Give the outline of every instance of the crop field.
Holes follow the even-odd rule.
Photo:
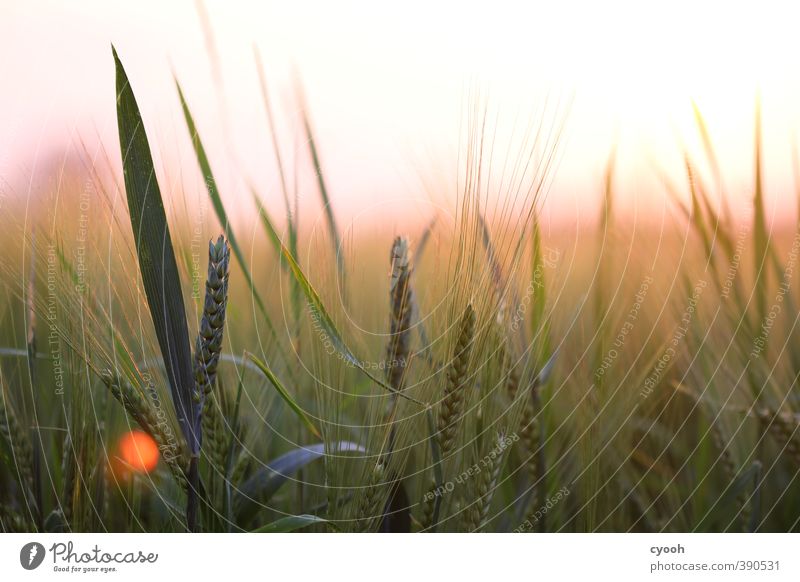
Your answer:
[[[562,117],[543,118],[500,156],[485,103],[472,94],[463,123],[455,188],[441,196],[453,203],[414,217],[407,230],[349,226],[334,212],[339,202],[325,167],[326,146],[315,132],[313,111],[302,109],[300,153],[314,169],[312,185],[300,193],[277,130],[267,135],[280,190],[269,197],[252,185],[233,206],[214,175],[220,171],[191,106],[194,95],[177,85],[182,117],[178,135],[158,139],[191,139],[191,168],[164,168],[142,100],[143,82],[126,72],[124,51],[108,50],[115,73],[117,146],[60,175],[57,183],[36,199],[4,195],[0,202],[0,513],[0,532],[800,532],[800,311],[800,220],[774,229],[766,218],[760,105],[753,109],[752,195],[745,213],[731,211],[713,136],[699,107],[693,114],[702,155],[686,155],[683,172],[662,180],[670,211],[657,219],[631,218],[617,196],[620,179],[613,154],[598,189],[599,213],[576,229],[551,227],[541,213],[562,147]],[[271,125],[282,115],[261,72],[264,111]],[[298,197],[315,200],[323,211],[313,230],[303,216]],[[179,175],[201,174],[203,191],[184,191]]]

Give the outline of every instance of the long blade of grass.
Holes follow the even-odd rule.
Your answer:
[[[614,176],[616,160],[616,151],[612,150],[605,169],[603,202],[599,221],[598,240],[599,253],[597,260],[596,278],[592,288],[596,332],[595,336],[596,340],[594,361],[595,369],[598,369],[606,352],[608,328],[607,320],[610,308],[607,299],[606,294],[609,287],[608,282],[609,255],[610,251],[613,220],[614,198]],[[595,380],[598,388],[598,392],[602,392],[604,377],[599,375]]]
[[[278,141],[278,136],[267,85],[265,72],[258,48],[254,45],[254,54],[266,114],[276,163],[278,170],[284,202],[289,239],[289,248],[295,258],[299,262],[298,240],[299,218],[299,208],[296,202],[293,210],[291,206],[286,175]],[[299,322],[301,309],[300,292],[296,282],[292,279],[291,286],[291,300],[292,314],[295,327],[294,334],[295,350],[299,342]]]
[[[755,460],[748,468],[743,470],[729,485],[715,504],[712,510],[706,514],[695,531],[714,531],[722,524],[731,522],[731,511],[739,511],[738,499],[752,484],[760,485],[760,477],[762,469],[761,461]]]
[[[33,392],[38,385],[36,374],[36,319],[34,306],[35,300],[35,281],[36,277],[35,260],[35,250],[31,253],[30,270],[27,291],[27,358],[29,381]],[[36,438],[31,439],[33,446],[33,490],[37,514],[37,524],[40,530],[43,531],[44,523],[43,505],[42,470],[42,437],[40,432],[34,430]],[[38,412],[34,401],[32,408],[34,422],[38,425]],[[32,249],[35,249],[35,230],[32,235]]]
[[[753,533],[757,532],[762,519],[761,502],[761,492],[762,470],[762,466],[760,462],[754,462],[754,467],[753,484],[754,490],[750,498],[750,508],[751,512],[747,530],[749,533]]]
[[[278,170],[284,202],[290,241],[289,247],[295,257],[297,257],[297,241],[296,222],[298,209],[292,210],[290,202],[283,161],[281,156],[269,93],[267,89],[266,77],[261,57],[257,47],[258,46],[254,46],[254,56],[258,73],[261,91],[270,131],[271,140]]]
[[[433,230],[438,220],[438,215],[435,215],[429,222],[421,234],[416,246],[415,257],[415,262],[419,263],[423,254],[424,254],[426,248]]]
[[[286,246],[282,242],[279,235],[260,202],[256,200],[265,230],[276,248],[279,248],[281,253],[288,265],[290,272],[300,288],[308,303],[313,318],[324,330],[335,348],[348,363],[356,368],[380,386],[409,400],[422,405],[423,403],[409,396],[402,391],[397,391],[391,386],[368,371],[360,359],[355,356],[353,352],[344,341],[341,334],[328,313],[321,299]]]
[[[755,170],[754,217],[754,250],[755,284],[758,324],[763,321],[766,315],[767,303],[767,291],[766,286],[767,264],[769,245],[769,236],[767,230],[763,186],[761,112],[760,101],[757,100],[755,115]]]
[[[392,484],[389,496],[386,502],[378,531],[382,533],[407,533],[411,531],[411,507],[405,485],[402,480],[397,480]]]
[[[117,115],[124,179],[130,215],[144,288],[164,363],[179,424],[193,454],[199,454],[201,437],[199,424],[192,419],[199,419],[199,403],[193,402],[192,393],[194,384],[191,361],[191,353],[185,309],[178,270],[160,190],[156,178],[151,152],[136,99],[116,50],[112,48],[116,69]]]
[[[517,292],[516,288],[511,279],[506,277],[494,246],[491,240],[491,235],[488,227],[482,214],[478,212],[477,217],[482,236],[481,240],[486,256],[495,290],[501,303],[506,305],[510,302],[513,306],[518,306],[522,304]],[[519,326],[520,333],[517,339],[517,348],[521,351],[527,342],[524,326]]]
[[[718,191],[722,193],[723,186],[722,182],[720,166],[713,145],[708,127],[696,101],[692,101],[692,106],[696,124],[702,140],[706,157],[711,167]],[[726,196],[721,197],[722,212],[723,216],[729,224],[731,220],[731,210]]]
[[[691,103],[697,127],[700,134],[706,156],[710,164],[716,177],[720,174],[719,164],[716,156],[708,129],[699,107],[693,99]]]
[[[289,533],[308,526],[316,524],[331,523],[327,520],[313,515],[305,514],[300,515],[286,516],[252,531],[251,533]]]
[[[320,433],[296,401],[265,362],[264,362],[252,353],[245,352],[245,357],[254,363],[274,387],[281,397],[308,429],[308,430],[318,438],[322,438]]]
[[[265,305],[256,287],[243,253],[231,225],[215,179],[204,147],[198,132],[192,115],[178,80],[175,79],[176,86],[187,126],[199,166],[203,175],[207,190],[217,217],[224,229],[227,238],[241,268],[251,293],[261,314],[265,321],[273,340],[277,341],[277,333],[271,319],[266,310]]]
[[[301,105],[300,110],[304,130],[309,151],[317,178],[318,186],[330,232],[336,258],[337,269],[340,283],[340,290],[344,298],[345,296],[344,292],[345,286],[345,269],[344,256],[342,250],[340,236],[333,212],[320,161],[310,122],[307,114],[305,102],[300,91]]]
[[[532,287],[534,291],[533,301],[533,308],[531,316],[531,336],[536,343],[536,371],[542,374],[551,356],[550,319],[546,315],[546,304],[547,300],[544,271],[546,267],[543,255],[543,249],[538,214],[534,212],[532,232]]]
[[[237,511],[240,515],[244,512],[252,510],[257,503],[267,503],[271,498],[289,478],[295,472],[326,454],[326,445],[322,442],[305,447],[294,449],[274,459],[249,478],[245,482],[238,490]],[[345,441],[340,441],[327,447],[332,453],[366,453],[365,449],[356,443]]]
[[[684,158],[691,198],[691,220],[697,231],[701,237],[706,257],[706,267],[714,268],[716,264],[714,260],[713,234],[710,232],[711,226],[706,224],[705,217],[696,185],[696,179],[694,171],[687,153]],[[719,278],[715,277],[715,280]]]
[[[262,221],[268,229],[277,231],[274,221],[262,202],[258,194],[255,189],[251,188],[251,195],[256,206],[259,210],[259,215]],[[268,237],[269,241],[273,246],[278,255],[282,269],[288,269],[288,266],[284,260],[281,247],[272,237]],[[297,256],[290,246],[288,247],[291,254],[296,258]],[[292,284],[297,285],[296,281],[292,277]]]

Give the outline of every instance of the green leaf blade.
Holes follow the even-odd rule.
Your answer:
[[[286,516],[252,531],[251,533],[289,533],[308,526],[317,524],[330,523],[328,520],[309,514]]]
[[[313,318],[323,329],[336,349],[347,362],[359,370],[378,385],[411,401],[421,405],[422,403],[401,391],[399,392],[385,382],[370,373],[345,342],[318,294],[305,275],[290,251],[283,243],[275,227],[260,202],[256,199],[263,225],[270,239],[286,261],[290,272],[300,288],[306,299]]]
[[[288,359],[280,346],[276,329],[266,309],[265,303],[256,289],[254,280],[234,232],[232,228],[213,173],[210,164],[207,154],[197,130],[195,122],[185,98],[179,82],[175,79],[177,89],[185,120],[200,169],[217,218],[225,230],[226,237],[239,264],[253,298],[268,328],[271,337],[280,351],[283,359],[288,363]]]
[[[313,435],[318,438],[322,438],[319,431],[281,382],[268,365],[253,354],[246,352],[245,356],[251,360],[259,369],[269,381],[283,399]]]
[[[178,421],[192,453],[199,453],[201,438],[199,424],[200,406],[192,398],[194,384],[191,361],[191,351],[185,310],[178,269],[162,199],[156,176],[151,152],[138,105],[122,63],[112,46],[116,71],[117,117],[125,186],[131,221],[143,284],[159,345],[163,358]]]

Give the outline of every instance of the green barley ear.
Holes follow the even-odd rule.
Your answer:
[[[731,449],[731,439],[725,437],[719,419],[719,414],[691,387],[683,383],[673,382],[673,389],[689,398],[692,407],[698,407],[707,418],[709,424],[708,433],[712,444],[718,453],[717,461],[728,484],[734,484],[740,471]],[[743,527],[747,527],[749,520],[750,508],[747,502],[747,493],[743,490],[736,498],[735,502],[738,508],[737,514]]]
[[[467,532],[476,532],[481,530],[488,520],[491,503],[496,490],[506,446],[506,437],[502,434],[498,434],[496,440],[492,443],[492,447],[488,454],[476,464],[482,468],[476,478],[475,489],[475,499],[471,505],[464,511]]]
[[[17,416],[12,403],[9,398],[2,376],[0,374],[0,436],[6,443],[10,456],[16,467],[16,474],[21,488],[26,491],[27,502],[31,504],[34,500],[32,495],[34,488],[34,453],[28,434],[24,429]]]
[[[391,275],[390,286],[390,338],[387,346],[386,365],[386,375],[388,383],[394,391],[390,397],[390,405],[387,418],[390,424],[388,446],[385,465],[392,456],[397,435],[397,428],[394,424],[394,416],[396,411],[397,395],[401,393],[404,387],[410,352],[411,324],[413,312],[413,297],[410,281],[412,272],[409,245],[407,238],[398,236],[394,240],[390,254]],[[389,493],[380,527],[380,531],[405,531],[406,518],[410,516],[410,510],[400,501],[406,497],[405,486],[394,468],[389,472]],[[398,506],[402,507],[400,511],[392,511]]]
[[[520,455],[522,456],[523,468],[532,487],[531,498],[528,503],[534,508],[538,508],[543,501],[543,494],[544,484],[543,480],[544,472],[542,457],[540,418],[538,412],[542,409],[537,403],[537,391],[543,379],[546,380],[546,376],[537,376],[531,385],[520,393],[521,377],[520,379],[519,365],[515,362],[506,349],[502,348],[500,354],[504,361],[506,377],[505,389],[511,403],[516,402],[520,397],[521,407],[518,432],[520,439]]]
[[[26,519],[20,512],[9,506],[4,504],[0,504],[0,533],[27,533],[31,531],[31,527]]]
[[[390,287],[390,338],[387,348],[387,378],[389,383],[395,390],[400,391],[404,388],[405,374],[409,359],[413,297],[410,281],[412,270],[410,265],[411,257],[408,241],[405,237],[395,237],[390,254],[390,263],[392,269]]]
[[[186,491],[188,484],[186,474],[188,467],[188,453],[184,448],[182,439],[178,438],[167,421],[161,419],[154,408],[142,393],[128,382],[117,375],[107,372],[102,375],[103,381],[113,396],[144,431],[150,435],[156,443],[162,457],[176,482]]]
[[[383,459],[379,459],[375,465],[370,475],[369,485],[368,483],[359,502],[356,526],[358,532],[368,532],[372,530],[381,511],[382,503],[384,497],[383,490],[385,486],[386,468]]]
[[[77,481],[77,474],[80,469],[77,465],[78,461],[78,457],[73,450],[74,443],[71,433],[68,431],[65,436],[62,448],[62,462],[61,466],[63,487],[60,511],[65,524],[72,524],[74,513],[74,505]]]
[[[793,415],[780,411],[765,409],[761,409],[755,412],[763,424],[769,431],[777,443],[781,445],[782,449],[795,464],[800,466],[800,423]]]
[[[471,305],[468,305],[463,314],[460,322],[458,338],[447,374],[445,393],[440,408],[437,425],[439,436],[441,454],[443,458],[452,450],[460,421],[463,414],[466,392],[468,385],[469,363],[474,338],[475,320],[475,312]]]
[[[520,421],[520,439],[523,445],[523,453],[525,467],[529,480],[534,485],[532,500],[534,507],[538,507],[543,501],[542,491],[543,487],[542,476],[538,460],[541,448],[539,417],[535,408],[533,397],[533,390],[531,396],[524,399]]]
[[[212,391],[216,377],[218,363],[222,345],[227,300],[230,248],[224,236],[220,236],[215,243],[209,242],[209,255],[208,274],[203,314],[200,321],[194,356],[194,366],[195,388],[192,398],[201,403]]]
[[[734,483],[739,473],[730,446],[732,441],[725,438],[719,423],[716,417],[709,418],[710,426],[710,437],[714,446],[719,452],[718,461],[728,483]],[[750,507],[747,502],[748,496],[746,492],[741,492],[736,498],[735,502],[738,509],[737,515],[739,518],[744,532],[746,532],[750,519]]]
[[[436,507],[436,499],[433,493],[436,491],[437,485],[435,478],[428,481],[428,491],[420,503],[420,515],[418,520],[420,525],[420,530],[424,532],[429,530],[433,524],[434,520],[434,515]]]

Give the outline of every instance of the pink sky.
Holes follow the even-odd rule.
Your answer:
[[[599,9],[583,3],[543,3],[524,10],[511,3],[463,3],[434,7],[426,2],[378,3],[206,2],[220,59],[217,68],[210,58],[195,1],[118,3],[99,0],[65,3],[40,0],[2,4],[0,20],[0,79],[0,177],[24,196],[29,176],[61,156],[80,137],[93,149],[97,139],[116,154],[112,41],[126,66],[159,158],[189,190],[201,188],[171,76],[173,70],[182,83],[228,204],[246,201],[245,179],[252,179],[278,214],[281,203],[253,57],[254,42],[264,58],[286,159],[307,155],[295,132],[292,71],[302,78],[335,208],[344,222],[379,214],[376,209],[405,207],[422,216],[432,211],[425,198],[436,189],[435,203],[446,203],[457,174],[456,158],[465,146],[458,133],[469,91],[479,88],[502,113],[500,144],[510,135],[513,120],[533,113],[546,94],[574,95],[560,166],[550,194],[547,212],[566,221],[594,220],[604,164],[614,143],[618,145],[622,207],[638,213],[663,211],[663,193],[651,173],[653,159],[673,173],[679,166],[680,142],[699,153],[689,99],[696,98],[707,117],[732,197],[743,202],[751,196],[754,95],[760,90],[763,102],[769,200],[773,211],[781,201],[794,203],[791,146],[800,124],[800,46],[790,13],[779,4],[759,3],[757,9],[672,2],[659,13],[646,12],[635,2],[616,2]],[[303,206],[318,212],[317,195],[307,174],[301,181]],[[221,92],[214,82],[215,69],[222,76]]]

